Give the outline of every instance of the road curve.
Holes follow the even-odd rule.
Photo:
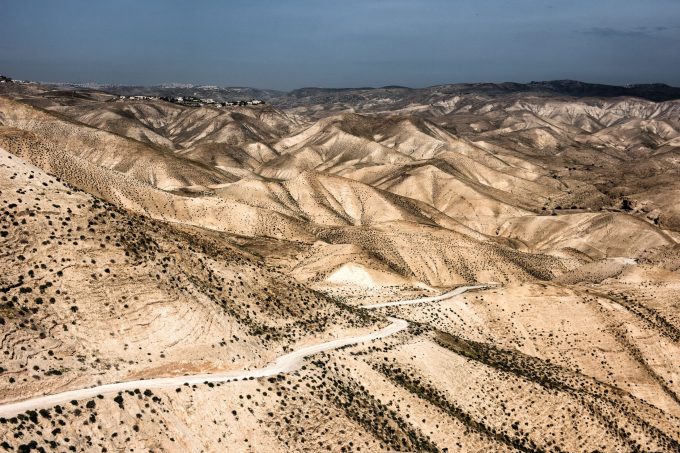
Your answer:
[[[186,384],[218,383],[255,378],[267,377],[294,371],[301,367],[305,358],[321,352],[337,349],[346,346],[375,340],[390,336],[402,331],[408,327],[408,322],[401,319],[388,317],[391,324],[377,331],[364,335],[347,337],[304,347],[279,357],[265,367],[251,370],[240,370],[216,373],[169,377],[127,381],[68,391],[50,395],[41,396],[21,401],[0,405],[0,417],[10,417],[25,411],[51,407],[60,404],[65,404],[72,400],[86,399],[102,395],[116,393],[127,390],[140,389],[176,388]],[[469,290],[487,287],[483,285],[461,287],[441,295],[411,300],[361,306],[365,309],[373,309],[391,306],[414,304],[439,301],[461,294]]]
[[[477,286],[466,286],[460,287],[446,293],[436,296],[427,297],[416,299],[403,301],[399,301],[375,304],[361,306],[361,308],[368,309],[373,309],[396,306],[417,304],[429,302],[435,302],[447,299],[461,294],[470,290],[486,288],[491,285],[479,285]]]

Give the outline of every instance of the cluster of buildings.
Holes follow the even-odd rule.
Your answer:
[[[158,100],[161,98],[157,96],[150,96],[136,95],[128,96],[120,95],[122,96],[118,96],[117,100],[123,101],[128,100]]]
[[[160,100],[186,106],[198,107],[205,105],[216,107],[236,106],[259,105],[264,104],[264,101],[256,99],[236,101],[218,102],[210,98],[204,99],[191,96],[155,96],[135,95],[129,96],[119,95],[116,100],[119,101],[156,100]]]
[[[25,84],[29,84],[34,82],[15,79],[6,76],[0,75],[0,83],[6,83]]]

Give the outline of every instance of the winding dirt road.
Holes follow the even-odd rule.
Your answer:
[[[427,297],[411,300],[382,303],[362,306],[361,308],[368,309],[373,309],[404,305],[408,305],[441,301],[461,294],[469,290],[480,289],[489,287],[489,285],[480,285],[476,286],[466,286],[460,287],[446,293],[436,296]]]
[[[391,324],[377,331],[364,335],[347,337],[304,347],[279,357],[265,367],[251,370],[240,370],[217,373],[168,377],[127,381],[68,391],[50,395],[41,396],[21,401],[0,405],[0,417],[10,417],[28,410],[34,410],[67,403],[72,400],[86,399],[102,395],[116,393],[127,390],[143,389],[175,388],[187,384],[218,383],[273,376],[294,371],[301,367],[305,358],[321,352],[337,349],[345,346],[357,344],[387,337],[402,331],[408,327],[408,322],[402,319],[387,317]],[[365,309],[375,309],[385,307],[433,302],[444,300],[474,289],[486,288],[487,284],[478,286],[464,286],[438,296],[428,297],[417,299],[361,306]]]

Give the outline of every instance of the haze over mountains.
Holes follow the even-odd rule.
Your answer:
[[[409,321],[409,328],[390,337],[314,355],[299,369],[275,377],[114,394],[0,418],[0,439],[7,450],[30,444],[65,450],[225,451],[222,444],[245,451],[678,451],[680,438],[680,89],[659,84],[620,87],[568,81],[452,85],[416,89],[401,87],[334,89],[306,88],[286,93],[272,90],[183,86],[138,87],[0,83],[0,198],[3,213],[2,232],[0,413],[4,404],[113,382],[253,369],[309,344],[373,332],[391,323],[386,316]],[[157,99],[129,100],[138,95],[209,98],[217,102],[260,99],[264,105],[189,106]],[[432,296],[466,284],[484,288],[435,301],[370,309],[366,305]]]
[[[306,87],[285,92],[280,90],[262,89],[247,87],[221,87],[214,85],[200,85],[177,83],[168,83],[155,86],[138,86],[91,83],[42,83],[47,87],[55,89],[62,88],[86,88],[124,95],[185,96],[189,95],[207,98],[211,97],[221,101],[257,98],[270,101],[276,105],[298,102],[308,104],[313,103],[314,97],[323,96],[346,97],[355,96],[368,98],[375,97],[391,97],[398,100],[417,99],[424,103],[430,96],[442,96],[454,94],[469,94],[473,93],[495,95],[517,93],[525,93],[582,97],[612,97],[629,96],[656,101],[666,101],[680,98],[680,88],[662,84],[635,84],[619,86],[580,82],[573,79],[524,83],[462,83],[441,85],[423,88],[411,88],[397,85],[380,87],[332,88]]]

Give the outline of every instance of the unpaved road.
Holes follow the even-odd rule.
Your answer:
[[[264,368],[249,370],[240,370],[217,373],[179,376],[128,381],[101,385],[94,387],[72,390],[50,395],[41,396],[22,401],[0,405],[0,417],[10,417],[26,411],[52,407],[58,404],[65,404],[72,400],[88,399],[101,395],[116,393],[127,390],[142,389],[176,388],[186,384],[216,383],[247,379],[273,376],[278,374],[291,372],[301,367],[305,358],[321,352],[340,348],[346,346],[371,341],[390,336],[407,328],[409,323],[402,319],[387,317],[391,324],[377,331],[368,334],[357,336],[352,336],[304,347],[279,357]],[[463,293],[469,290],[488,287],[486,285],[461,287],[442,295],[411,300],[361,306],[366,309],[373,309],[391,306],[415,304],[440,301]]]
[[[373,309],[396,306],[417,304],[429,302],[434,302],[444,300],[461,294],[469,290],[485,288],[489,287],[489,285],[479,285],[477,286],[465,286],[457,288],[449,292],[436,296],[427,297],[411,300],[382,303],[362,306],[365,309]]]

